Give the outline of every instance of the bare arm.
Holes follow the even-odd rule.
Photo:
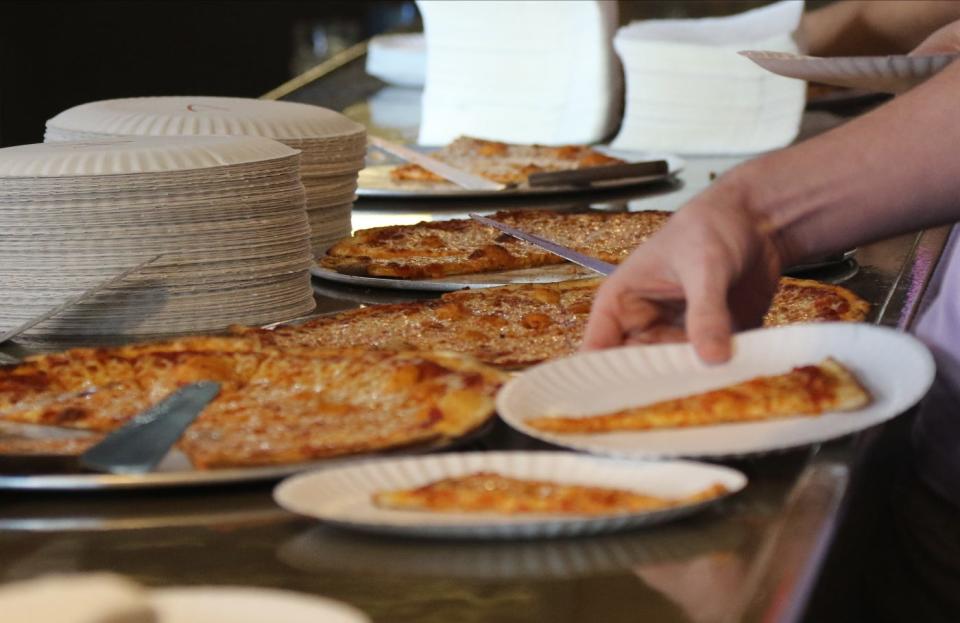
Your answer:
[[[685,333],[706,361],[727,360],[731,330],[757,325],[772,295],[782,265],[903,232],[960,219],[960,61],[927,82],[877,110],[821,136],[739,166],[683,207],[661,232],[635,251],[599,290],[584,339],[584,348],[598,348],[629,342],[645,342],[677,339]]]
[[[870,0],[866,1],[844,0],[805,14],[800,30],[811,54],[821,56],[866,55],[879,55],[905,53],[920,44],[930,33],[947,24],[960,18],[960,1],[950,0]]]

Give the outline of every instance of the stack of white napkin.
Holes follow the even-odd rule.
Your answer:
[[[622,78],[611,43],[617,22],[616,2],[589,0],[573,2],[507,1],[466,1],[454,2],[419,0],[427,44],[427,66],[419,143],[429,145],[446,144],[461,134],[512,142],[556,144],[597,142],[610,134],[617,126]]]
[[[426,43],[422,33],[402,33],[372,37],[369,44],[366,59],[366,72],[392,85],[404,87],[422,87],[425,81],[426,61]]]
[[[623,64],[626,78],[626,107],[621,129],[612,146],[630,150],[658,150],[690,154],[736,154],[760,152],[785,146],[796,137],[805,103],[805,83],[766,72],[736,52],[746,49],[798,52],[793,35],[799,24],[803,8],[803,1],[789,0],[730,17],[678,20],[650,20],[632,23],[618,31],[613,44]]]

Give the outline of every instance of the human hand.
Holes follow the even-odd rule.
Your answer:
[[[936,54],[951,53],[960,51],[960,20],[949,23],[934,32],[915,48],[909,55],[929,55]]]
[[[747,207],[745,184],[750,179],[735,172],[726,176],[695,198],[670,219],[663,229],[633,252],[604,283],[597,292],[586,328],[582,349],[589,350],[622,345],[690,340],[699,356],[708,363],[721,363],[731,356],[730,339],[732,331],[759,325],[774,293],[780,274],[781,256],[771,232]]]

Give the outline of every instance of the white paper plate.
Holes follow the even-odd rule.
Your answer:
[[[86,103],[63,111],[47,122],[48,129],[89,134],[137,136],[228,135],[258,136],[283,139],[330,139],[361,134],[365,131],[363,126],[334,111],[308,104],[241,98],[201,96],[143,97],[107,100]]]
[[[831,85],[891,93],[903,92],[929,78],[960,56],[958,53],[917,56],[896,55],[888,56],[837,57],[828,58],[769,51],[742,51],[740,53],[768,71],[783,76]]]
[[[437,538],[546,538],[608,532],[655,524],[690,514],[720,499],[651,512],[597,516],[544,514],[516,515],[391,510],[376,507],[370,498],[374,492],[420,486],[435,480],[483,471],[492,471],[507,476],[585,485],[621,488],[668,497],[691,495],[719,482],[732,494],[746,486],[746,477],[738,471],[724,467],[688,462],[641,463],[591,457],[561,452],[475,452],[375,461],[301,475],[284,481],[274,491],[274,499],[286,509],[345,528],[389,534]]]
[[[151,590],[150,601],[158,615],[157,623],[262,623],[270,621],[281,623],[369,623],[370,619],[356,608],[331,599],[297,592],[269,589],[242,587],[183,587]]]
[[[536,187],[520,186],[499,191],[467,189],[459,187],[451,183],[403,182],[394,181],[390,176],[390,172],[396,164],[369,166],[359,172],[357,193],[358,197],[399,198],[474,198],[511,197],[533,195],[543,195],[612,189],[663,181],[685,169],[685,161],[677,156],[668,154],[613,150],[605,146],[596,146],[597,151],[611,156],[621,158],[629,163],[660,159],[668,161],[668,174],[616,180],[599,181],[587,186],[560,186]],[[429,153],[437,147],[413,146],[418,150]]]
[[[537,366],[511,380],[497,396],[497,411],[508,424],[531,436],[557,445],[597,454],[631,458],[700,457],[721,458],[779,451],[833,439],[871,427],[905,411],[923,397],[934,379],[935,365],[927,348],[915,338],[895,330],[863,324],[819,323],[749,331],[735,336],[733,359],[725,365],[711,366],[700,361],[688,344],[630,347],[587,353]],[[797,366],[816,363],[830,355],[854,371],[873,396],[873,402],[862,410],[762,422],[644,431],[565,435],[539,431],[524,424],[529,418],[551,414],[588,415],[695,394],[760,376],[784,373]]]
[[[299,152],[273,140],[257,137],[225,137],[199,137],[121,138],[96,141],[37,144],[10,147],[0,150],[0,177],[31,177],[92,176],[180,171],[253,163],[295,156]]]

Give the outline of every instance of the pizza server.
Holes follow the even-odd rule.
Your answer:
[[[183,386],[155,405],[133,417],[123,426],[108,434],[99,442],[80,455],[36,454],[0,454],[0,473],[70,472],[85,471],[130,475],[148,473],[159,463],[188,427],[221,390],[219,382],[201,381]],[[87,439],[96,433],[48,426],[4,422],[0,421],[0,435],[5,433],[28,439]]]

